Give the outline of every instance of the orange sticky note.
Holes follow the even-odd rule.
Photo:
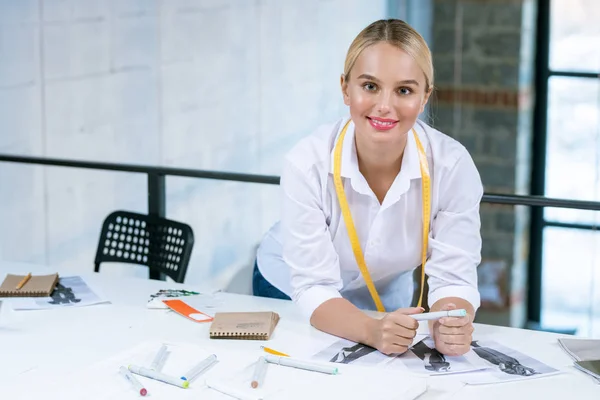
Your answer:
[[[172,300],[163,300],[163,302],[168,307],[179,314],[196,322],[209,322],[213,321],[213,317],[198,310],[192,307],[183,301],[178,299],[174,299]]]

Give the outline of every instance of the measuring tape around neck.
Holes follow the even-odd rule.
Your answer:
[[[352,120],[348,120],[342,130],[336,143],[334,151],[334,183],[339,203],[349,236],[355,258],[378,312],[386,312],[383,305],[369,273],[360,244],[346,197],[341,177],[341,160],[343,143],[347,129]],[[431,182],[427,159],[424,149],[415,130],[412,130],[416,143],[418,152],[422,182],[422,220],[423,224],[422,235],[421,270],[421,277],[420,294],[417,307],[421,307],[424,292],[425,266],[427,256],[431,203],[430,190]]]

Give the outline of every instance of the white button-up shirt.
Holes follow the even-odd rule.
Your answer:
[[[303,139],[287,154],[281,177],[283,197],[281,221],[268,232],[258,249],[257,260],[260,271],[269,282],[292,298],[309,318],[317,307],[329,299],[344,297],[361,309],[376,309],[354,256],[335,190],[333,178],[333,150],[347,117],[331,125],[322,126],[313,134]],[[421,177],[417,146],[413,134],[409,132],[400,171],[381,204],[359,170],[354,137],[354,124],[350,123],[343,144],[341,174],[350,210],[369,272],[387,311],[409,306],[414,292],[413,270],[421,264],[422,234],[422,200]],[[476,310],[480,304],[476,269],[481,259],[481,244],[479,206],[483,191],[479,174],[467,150],[455,140],[418,120],[414,127],[426,152],[431,178],[431,221],[429,231],[428,259],[425,268],[429,286],[428,302],[430,306],[443,297],[458,297],[469,301]]]

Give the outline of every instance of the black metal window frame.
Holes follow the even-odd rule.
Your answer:
[[[548,131],[548,95],[549,81],[551,77],[563,77],[600,79],[600,73],[559,70],[550,70],[551,18],[551,4],[553,0],[538,0],[538,8],[536,30],[535,85],[535,100],[533,120],[532,167],[530,193],[535,196],[545,196],[546,170],[546,158]],[[540,207],[533,207],[531,215],[530,240],[530,246],[528,268],[528,278],[527,313],[529,321],[537,324],[541,323],[543,250],[544,228],[549,227],[556,227],[587,230],[599,230],[597,225],[574,223],[568,223],[546,220],[544,216],[544,209]]]

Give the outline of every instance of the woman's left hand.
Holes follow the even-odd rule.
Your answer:
[[[472,322],[473,318],[471,314],[467,313],[466,317],[445,317],[433,322],[432,326],[433,338],[435,343],[436,349],[445,355],[452,356],[458,356],[467,353],[470,349],[474,328]],[[442,307],[441,311],[457,309],[454,303],[448,303]]]

